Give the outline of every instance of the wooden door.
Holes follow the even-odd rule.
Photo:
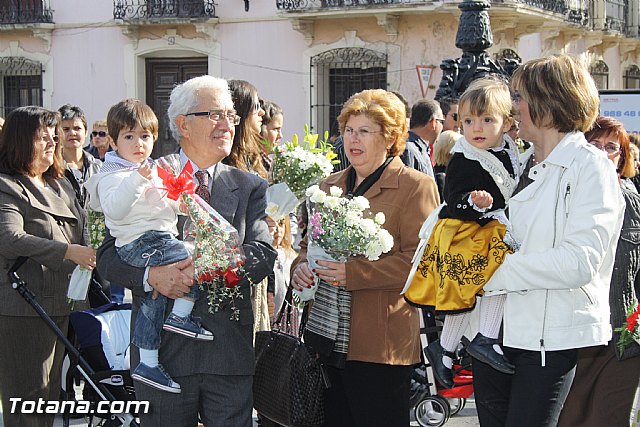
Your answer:
[[[153,159],[177,151],[178,144],[171,135],[167,113],[170,93],[175,86],[191,78],[208,73],[207,58],[147,58],[146,63],[146,98],[147,102],[156,114],[159,120],[159,134],[152,155]]]

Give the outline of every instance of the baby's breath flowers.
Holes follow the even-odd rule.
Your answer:
[[[237,230],[197,195],[183,193],[182,197],[187,207],[190,219],[185,227],[184,236],[184,242],[193,244],[193,260],[196,273],[196,280],[202,290],[206,292],[206,296],[210,312],[215,313],[229,306],[231,310],[231,320],[239,320],[239,311],[235,304],[235,300],[243,298],[240,288],[239,282],[244,275],[243,267],[245,258],[243,249],[239,241]]]

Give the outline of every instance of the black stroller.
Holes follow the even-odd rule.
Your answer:
[[[102,358],[95,356],[98,350],[102,350],[102,346],[89,345],[81,347],[83,352],[78,350],[65,334],[56,324],[37,301],[36,296],[18,276],[17,271],[28,258],[20,256],[8,272],[11,285],[32,307],[49,326],[66,348],[69,361],[67,365],[69,372],[66,378],[73,377],[84,380],[85,384],[82,397],[86,400],[86,409],[83,404],[82,414],[91,415],[89,424],[93,426],[93,417],[100,418],[99,424],[106,427],[129,426],[139,426],[134,414],[125,411],[136,405],[125,404],[133,398],[133,387],[128,371],[112,371],[103,352]],[[66,380],[66,386],[67,400],[72,400],[76,397],[73,385],[74,380]],[[74,313],[77,320],[88,319],[91,314]],[[69,425],[69,414],[65,413],[63,418],[65,427]],[[94,333],[89,332],[83,335],[88,339],[87,343],[91,343],[91,336],[95,337]],[[109,411],[104,411],[104,401],[112,404]],[[74,327],[76,333],[83,329]],[[94,324],[100,321],[93,317]],[[106,306],[105,312],[113,308]],[[87,362],[92,359],[92,363]],[[72,325],[74,320],[71,318]]]

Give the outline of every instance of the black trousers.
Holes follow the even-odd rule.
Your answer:
[[[326,370],[332,386],[325,391],[325,427],[373,427],[377,426],[384,427],[405,427],[409,425],[409,409],[410,385],[412,366],[398,366],[352,361],[347,361],[344,370],[328,366]]]
[[[574,378],[577,359],[577,350],[547,351],[545,366],[541,366],[541,352],[522,350],[504,347],[505,354],[511,363],[515,365],[515,374],[511,375],[500,373],[489,366],[474,359],[473,364],[474,390],[479,421],[482,427],[537,427],[556,426],[559,415]]]

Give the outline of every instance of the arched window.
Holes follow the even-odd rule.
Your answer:
[[[327,130],[331,137],[338,134],[337,118],[342,108],[343,103],[353,94],[366,89],[387,89],[387,55],[366,48],[338,48],[313,56],[310,61],[311,75],[311,128],[317,133],[321,135]]]
[[[0,115],[4,117],[11,111],[16,108],[21,106],[34,105],[42,106],[42,64],[23,57],[5,57],[0,59],[0,77],[2,101],[0,104]]]
[[[604,90],[608,89],[608,85],[609,69],[606,63],[602,60],[598,60],[591,64],[590,72],[599,90]]]
[[[632,65],[626,68],[623,76],[624,80],[624,89],[640,89],[640,68],[636,65]]]

